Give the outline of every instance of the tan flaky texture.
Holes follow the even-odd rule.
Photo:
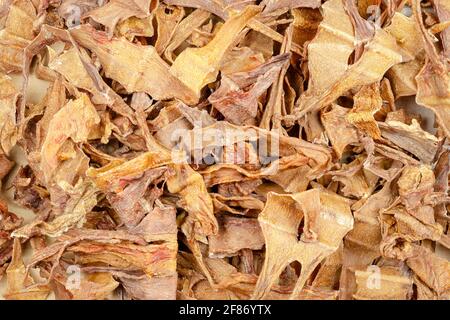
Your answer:
[[[450,299],[449,171],[450,105],[450,7],[448,0],[371,1],[367,0],[51,0],[0,0],[0,298],[5,299],[163,299],[198,300],[208,299],[375,300],[383,299],[406,300]]]

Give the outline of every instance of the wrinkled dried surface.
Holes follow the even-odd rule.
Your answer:
[[[5,299],[187,299],[404,300],[450,299],[449,169],[450,109],[450,1],[284,0],[117,0],[101,1],[73,0],[51,1],[9,0],[0,3],[0,296]]]

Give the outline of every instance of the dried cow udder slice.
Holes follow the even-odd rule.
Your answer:
[[[184,299],[413,300],[450,298],[449,224],[450,52],[450,1],[286,0],[111,0],[107,1],[73,0],[53,1],[7,0],[0,3],[0,280],[1,299]],[[73,271],[81,275],[76,285],[71,282]]]
[[[301,291],[306,281],[317,266],[325,258],[337,250],[347,232],[353,228],[353,219],[349,205],[337,195],[325,191],[311,190],[299,194],[284,195],[269,193],[266,206],[258,217],[266,242],[266,255],[261,273],[253,295],[255,299],[263,298],[270,289],[286,266],[293,261],[301,262],[301,272],[291,296],[293,299]],[[303,232],[298,240],[298,230],[303,219]]]

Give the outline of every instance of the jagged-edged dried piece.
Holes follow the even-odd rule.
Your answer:
[[[354,105],[351,111],[347,114],[346,119],[360,130],[370,135],[374,139],[381,139],[381,133],[374,118],[374,114],[381,109],[383,102],[380,92],[380,88],[379,84],[375,83],[371,85],[363,86],[354,97]]]
[[[35,284],[34,280],[28,273],[22,259],[22,247],[19,239],[15,239],[13,249],[12,260],[6,271],[7,277],[7,290],[4,295],[7,300],[45,300],[50,293],[50,289],[48,285]]]
[[[347,146],[354,144],[359,142],[357,131],[347,119],[349,114],[350,109],[342,107],[338,105],[334,104],[330,110],[321,114],[321,119],[324,127],[328,137],[338,157],[341,158]]]
[[[292,296],[296,296],[302,289],[306,281],[317,266],[323,259],[338,249],[343,237],[353,226],[353,219],[349,205],[344,199],[330,192],[315,189],[291,195],[282,195],[274,193],[269,193],[267,199],[266,206],[258,217],[266,242],[266,254],[264,264],[253,295],[255,299],[263,298],[268,292],[286,266],[293,261],[299,261],[302,266],[300,276],[293,291]],[[302,239],[298,240],[298,228],[302,220],[313,218],[312,229],[317,235],[316,241],[306,242]]]
[[[400,199],[407,209],[414,209],[422,203],[423,199],[433,191],[435,181],[435,177],[433,172],[429,166],[425,165],[420,165],[416,166],[406,166],[403,171],[397,183],[398,185],[398,191],[401,198]]]
[[[256,2],[253,0],[244,1],[240,0],[216,0],[212,1],[208,0],[164,0],[165,4],[201,9],[210,12],[216,15],[225,20],[229,17],[229,11],[236,10],[240,10],[247,5],[251,5]]]
[[[382,136],[407,151],[413,154],[426,164],[430,164],[434,159],[439,146],[439,139],[433,135],[423,130],[418,122],[413,118],[411,125],[404,124],[403,122],[397,121],[380,122],[379,125]]]
[[[41,167],[47,180],[51,178],[60,161],[58,157],[58,153],[68,139],[76,143],[87,142],[90,133],[96,125],[100,124],[100,118],[96,110],[87,95],[82,94],[80,98],[70,101],[54,115],[53,119],[49,123],[48,133],[43,143],[41,153]]]
[[[150,15],[150,9],[151,5],[157,1],[151,0],[134,0],[130,1],[126,0],[112,0],[100,7],[94,9],[85,14],[84,17],[89,17],[106,27],[111,37],[117,24],[122,21],[130,17],[145,18]]]
[[[35,220],[13,232],[13,236],[15,237],[28,239],[29,238],[36,235],[45,235],[51,237],[60,237],[63,233],[76,226],[81,226],[84,222],[87,214],[94,208],[97,203],[97,198],[98,190],[90,184],[85,183],[81,183],[73,188],[72,192],[74,193],[66,205],[63,213],[59,215],[50,222],[39,220]]]
[[[421,39],[420,31],[412,17],[408,17],[396,11],[391,20],[391,23],[385,30],[397,39],[398,45],[403,49],[402,53],[406,61],[394,66],[388,71],[388,75],[391,79],[394,90],[397,97],[412,95],[416,94],[417,88],[415,78],[419,72],[423,65],[423,47]]]
[[[180,206],[186,210],[189,214],[184,224],[185,231],[189,236],[202,235],[204,236],[217,234],[218,230],[218,223],[214,214],[212,199],[208,193],[205,183],[201,175],[186,164],[176,164],[171,167],[174,170],[175,174],[167,180],[167,185],[169,192],[179,194],[181,198]]]
[[[13,72],[20,72],[22,68],[24,54],[23,53],[24,49],[34,37],[34,24],[37,19],[36,10],[31,0],[14,0],[9,6],[4,28],[0,32],[0,71],[8,73]]]
[[[214,216],[212,200],[208,193],[204,182],[200,174],[193,170],[189,165],[180,163],[174,163],[177,153],[171,153],[166,149],[160,148],[158,152],[147,152],[131,160],[125,162],[119,161],[113,162],[103,168],[97,169],[90,168],[87,172],[87,175],[93,178],[97,186],[105,192],[109,191],[116,192],[123,192],[124,182],[128,179],[134,179],[147,170],[164,166],[168,166],[173,173],[167,180],[167,185],[169,192],[180,195],[181,199],[180,206],[184,208],[190,214],[187,221],[190,229],[204,235],[208,235],[217,233],[218,228],[216,220]],[[191,231],[190,234],[195,235]]]
[[[288,61],[289,55],[285,54],[273,58],[249,72],[241,72],[222,77],[221,85],[208,99],[215,108],[224,115],[225,119],[234,124],[241,125],[254,125],[258,109],[258,99],[274,82],[278,77],[280,70]]]
[[[430,292],[430,296],[425,298],[431,299],[443,299],[448,300],[450,297],[450,262],[443,258],[441,258],[426,248],[419,246],[414,246],[413,256],[406,260],[407,265],[414,272],[415,276],[414,281],[418,287],[419,291],[419,298],[424,299],[423,292],[428,291]]]
[[[208,236],[209,244],[209,257],[215,257],[232,256],[238,254],[240,250],[246,249],[259,250],[263,248],[264,244],[264,238],[257,220],[250,218],[242,218],[227,216],[225,216],[219,220],[219,231],[217,235]]]
[[[310,96],[300,101],[299,109],[297,111],[297,117],[302,117],[307,113],[324,107],[330,104],[342,95],[347,91],[357,86],[368,85],[380,81],[385,73],[393,66],[403,61],[402,56],[394,38],[382,29],[377,29],[373,38],[365,47],[363,54],[357,62],[350,66],[340,78],[334,78],[334,83],[318,96]]]
[[[420,6],[420,0],[414,0],[412,6],[416,22],[419,27],[422,36],[422,40],[427,56],[425,65],[416,77],[417,85],[417,89],[416,102],[430,109],[435,113],[438,123],[447,137],[450,137],[450,79],[447,68],[438,53],[429,33],[425,28],[422,18],[422,14]]]
[[[343,0],[332,0],[327,2],[322,6],[323,14],[323,19],[318,28],[316,36],[308,45],[308,68],[310,76],[308,90],[305,95],[319,95],[341,78],[348,68],[348,60],[354,49],[355,36],[353,26],[349,17],[344,9]]]
[[[245,27],[249,20],[259,13],[260,9],[258,6],[247,6],[241,13],[237,13],[228,19],[223,26],[209,43],[205,46],[201,48],[189,48],[183,51],[177,58],[170,69],[170,73],[175,77],[179,79],[189,88],[194,92],[196,99],[200,98],[201,91],[204,86],[216,80],[221,63],[227,50],[234,44],[240,33]]]
[[[356,286],[356,291],[353,297],[358,300],[405,300],[409,299],[412,293],[412,280],[407,276],[403,275],[401,271],[396,268],[390,267],[384,267],[380,268],[375,266],[371,269],[369,265],[368,270],[377,270],[374,272],[363,270],[355,270]]]
[[[317,0],[265,0],[261,2],[263,3],[261,4],[265,5],[264,13],[268,12],[275,11],[279,9],[288,9],[301,8],[299,7],[306,8],[318,8],[321,4],[321,2]]]
[[[172,37],[166,48],[164,53],[164,57],[169,61],[173,63],[174,59],[173,57],[173,53],[183,42],[189,38],[195,29],[199,28],[205,22],[209,19],[211,15],[209,12],[200,9],[196,9],[190,14],[186,17],[177,25]]]
[[[131,17],[125,20],[118,24],[116,28],[115,35],[119,36],[123,36],[132,41],[136,37],[152,37],[155,33],[152,22],[153,22],[153,17],[151,14],[150,16],[142,19],[135,17]]]
[[[137,225],[152,208],[152,203],[156,199],[152,199],[152,194],[150,191],[150,195],[146,194],[149,187],[153,183],[164,178],[164,173],[165,175],[168,167],[160,167],[145,171],[140,178],[129,177],[127,182],[126,177],[119,180],[123,187],[123,190],[119,192],[112,192],[106,191],[107,198],[112,207],[117,213],[123,223],[129,228],[137,226]]]
[[[138,225],[130,229],[131,233],[142,236],[147,242],[158,241],[164,240],[165,241],[172,241],[176,242],[177,236],[176,213],[176,209],[173,207],[156,207],[142,219]]]
[[[9,76],[0,74],[0,106],[1,104],[0,113],[0,144],[3,154],[9,155],[12,148],[16,143],[17,140],[16,105],[20,94],[14,85],[11,78]]]
[[[432,2],[432,3],[435,8],[437,16],[438,16],[439,20],[441,23],[448,22],[450,19],[450,5],[448,1],[442,0],[436,0]],[[444,50],[444,55],[448,58],[446,59],[450,59],[450,30],[448,26],[447,27],[447,28],[443,30],[441,34],[442,42]]]
[[[185,10],[181,7],[171,7],[161,4],[155,11],[155,16],[157,24],[157,39],[155,43],[155,49],[160,56],[165,50],[175,33],[179,24],[185,15]]]
[[[145,92],[152,96],[154,99],[161,100],[173,98],[177,98],[188,104],[195,103],[198,98],[190,88],[185,85],[177,78],[169,72],[169,67],[158,55],[154,47],[150,46],[144,46],[132,43],[123,38],[113,38],[109,40],[104,32],[98,31],[86,25],[84,25],[70,31],[75,40],[82,46],[87,48],[95,52],[99,59],[107,76],[117,81],[129,92]],[[152,70],[152,72],[146,72],[146,70]]]
[[[386,31],[394,37],[395,37],[399,46],[403,49],[402,53],[404,56],[405,63],[406,61],[415,59],[418,55],[423,49],[420,32],[415,22],[413,17],[408,17],[401,13],[395,12],[391,20],[390,25],[385,28]]]

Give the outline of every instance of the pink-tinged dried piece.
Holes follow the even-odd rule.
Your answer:
[[[126,292],[132,299],[141,300],[176,300],[177,274],[173,275],[160,277],[149,277],[147,274],[135,276],[124,273],[116,273],[117,276]]]
[[[450,262],[443,258],[441,258],[426,248],[418,246],[414,246],[414,252],[413,256],[406,260],[407,266],[415,273],[414,280],[418,288],[418,299],[441,299],[448,300],[450,297]]]
[[[450,5],[448,1],[442,0],[436,0],[432,2],[434,7],[435,7],[436,13],[441,23],[448,22],[450,19]],[[444,54],[449,60],[450,56],[450,29],[447,25],[447,28],[443,30],[441,34],[442,42],[444,50]]]
[[[237,255],[239,251],[244,249],[259,250],[263,248],[264,244],[264,238],[257,220],[250,218],[240,218],[228,216],[225,216],[219,220],[219,231],[217,235],[208,236],[209,244],[209,257],[215,257],[230,256]]]
[[[45,300],[50,293],[50,289],[48,285],[42,285],[36,284],[33,278],[28,273],[22,260],[22,251],[21,244],[19,239],[15,239],[13,249],[12,260],[6,271],[7,277],[7,290],[4,295],[6,299],[11,300]]]
[[[117,213],[123,223],[128,227],[135,227],[152,208],[151,199],[147,199],[146,193],[150,185],[156,181],[163,179],[168,167],[161,167],[146,171],[142,176],[134,179],[130,178],[128,182],[127,179],[123,178],[119,181],[123,184],[123,190],[119,192],[110,192],[106,191],[107,198],[112,207]]]
[[[131,1],[123,0],[112,0],[102,6],[90,11],[83,16],[85,17],[89,17],[97,22],[106,26],[109,35],[112,36],[115,28],[118,23],[130,17],[145,18],[150,15],[150,9],[156,1],[152,0],[135,0]]]
[[[274,82],[278,77],[280,70],[288,61],[289,55],[285,54],[273,58],[255,69],[248,72],[241,72],[222,77],[221,84],[219,88],[208,98],[214,108],[215,108],[224,115],[225,119],[234,124],[241,125],[254,125],[258,109],[258,99]]]
[[[192,230],[204,235],[208,235],[217,233],[217,222],[213,213],[213,205],[201,175],[195,171],[187,164],[174,163],[176,154],[172,154],[166,149],[159,147],[159,151],[155,152],[147,152],[127,162],[117,161],[99,169],[90,168],[87,173],[88,176],[92,177],[99,188],[104,191],[121,192],[124,186],[124,182],[130,179],[134,179],[146,170],[168,166],[173,173],[171,177],[167,179],[167,187],[171,193],[179,194],[181,198],[180,206],[190,213],[186,225]]]
[[[259,13],[260,8],[256,6],[247,6],[242,12],[234,15],[227,20],[223,26],[209,43],[205,46],[201,48],[189,48],[183,51],[177,58],[170,69],[170,73],[192,90],[197,100],[200,98],[201,92],[204,86],[216,80],[221,63],[227,50],[234,44],[240,33],[245,27],[249,20]]]
[[[301,273],[291,297],[295,297],[303,288],[306,281],[317,266],[323,259],[337,250],[345,234],[353,228],[353,217],[348,203],[340,197],[330,192],[315,190],[310,190],[305,192],[291,195],[284,195],[269,193],[265,208],[258,217],[266,242],[266,255],[263,267],[253,295],[254,299],[264,298],[287,264],[293,261],[299,261],[302,265]],[[303,219],[311,218],[311,214],[314,218],[314,223],[311,227],[318,237],[315,241],[305,242],[302,238],[298,241],[298,227]],[[317,209],[311,210],[310,205]]]
[[[103,32],[97,31],[91,27],[84,25],[69,32],[80,45],[89,49],[96,53],[106,74],[106,76],[117,81],[129,92],[145,92],[152,96],[154,99],[161,100],[177,98],[188,104],[194,104],[198,99],[192,90],[180,81],[176,76],[172,75],[167,64],[159,57],[154,47],[150,46],[144,46],[132,43],[123,38],[112,38],[110,41]],[[146,70],[153,70],[153,72],[146,72]]]
[[[97,198],[98,190],[89,183],[81,183],[72,188],[72,193],[73,193],[65,205],[63,212],[51,221],[49,222],[37,219],[18,229],[13,234],[14,237],[27,239],[36,235],[45,235],[51,237],[59,237],[65,232],[74,227],[82,225],[85,220],[87,214],[94,208],[97,203]]]
[[[129,229],[130,233],[142,236],[147,242],[158,241],[172,241],[176,242],[177,238],[176,209],[172,207],[155,207],[151,212],[146,215],[138,225]]]
[[[383,137],[389,140],[398,146],[414,155],[426,164],[430,164],[434,159],[440,143],[438,138],[423,130],[418,122],[413,118],[411,125],[408,125],[398,121],[394,121],[380,122],[379,125]]]

